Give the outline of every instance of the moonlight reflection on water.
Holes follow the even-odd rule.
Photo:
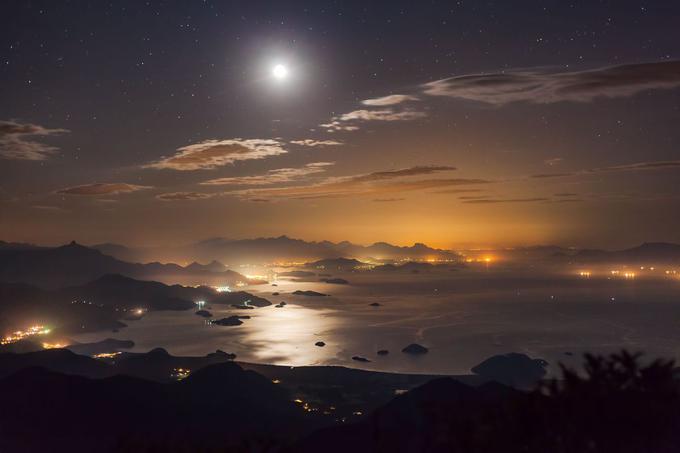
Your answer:
[[[244,319],[241,326],[223,326],[213,325],[189,311],[177,312],[151,312],[138,321],[128,321],[128,327],[115,334],[98,332],[79,335],[73,339],[79,342],[92,342],[108,337],[130,339],[136,342],[132,352],[143,352],[161,346],[176,355],[204,355],[219,349],[237,354],[238,360],[244,361],[297,366],[321,363],[327,358],[332,346],[322,350],[313,344],[323,339],[323,333],[338,326],[338,318],[333,316],[335,310],[324,308],[310,308],[290,303],[281,309],[273,306],[244,311],[225,307],[213,306],[210,310],[213,314],[213,319],[235,315],[248,315],[252,319]]]
[[[244,323],[244,329],[243,341],[252,348],[251,352],[256,358],[256,362],[279,364],[284,364],[296,366],[321,363],[328,355],[328,350],[323,350],[313,344],[318,341],[324,340],[323,334],[338,325],[338,319],[332,316],[335,310],[306,308],[302,306],[289,304],[282,308],[267,307],[266,313],[263,309],[260,314]]]

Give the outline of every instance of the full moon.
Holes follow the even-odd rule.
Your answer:
[[[281,64],[278,64],[273,67],[272,72],[272,73],[275,78],[280,80],[286,78],[288,74],[288,70],[285,66]]]

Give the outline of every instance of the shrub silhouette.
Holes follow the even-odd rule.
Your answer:
[[[486,384],[477,388],[469,387],[448,378],[435,380],[396,399],[373,414],[364,422],[320,432],[293,451],[319,451],[322,447],[326,453],[345,451],[362,452],[555,453],[667,453],[680,451],[680,389],[674,377],[673,361],[659,360],[644,365],[640,355],[623,351],[609,356],[586,355],[582,373],[562,366],[560,378],[543,381],[534,391],[521,392],[496,384]]]
[[[674,375],[674,361],[656,360],[644,367],[640,362],[641,355],[623,351],[608,357],[585,355],[584,374],[580,375],[575,371],[560,365],[562,378],[546,382],[530,395],[528,407],[519,407],[528,413],[540,429],[534,432],[532,438],[545,445],[549,445],[552,452],[661,452],[680,451],[680,389]]]
[[[532,392],[503,407],[492,408],[485,430],[491,438],[489,444],[482,440],[474,451],[557,453],[580,453],[585,452],[610,453],[660,453],[680,451],[680,388],[675,378],[673,361],[657,360],[645,365],[640,362],[641,355],[622,351],[606,357],[586,354],[582,374],[560,364],[561,378],[544,381]]]

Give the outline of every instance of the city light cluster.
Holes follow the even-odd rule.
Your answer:
[[[177,380],[181,380],[186,378],[190,375],[191,371],[190,369],[186,368],[174,368],[171,374],[171,377]]]
[[[465,259],[465,262],[470,263],[484,263],[488,264],[496,260],[493,256],[488,255],[486,256],[473,258],[469,257]]]
[[[100,359],[109,359],[114,358],[122,353],[120,352],[107,352],[103,353],[100,353],[92,355],[93,358]]]
[[[50,333],[50,329],[40,325],[29,326],[26,330],[19,330],[12,333],[6,336],[0,340],[1,345],[11,344],[36,335],[44,335]]]
[[[68,346],[67,344],[57,343],[42,342],[42,347],[45,349],[59,349]]]
[[[269,276],[265,275],[250,274],[246,274],[245,277],[251,280],[268,281],[270,280]]]
[[[302,407],[302,409],[306,412],[315,412],[319,410],[318,408],[310,406],[310,404],[300,399],[295,399],[294,402]]]
[[[613,269],[608,271],[603,271],[599,274],[604,277],[611,278],[634,279],[638,277],[651,277],[660,276],[673,277],[678,275],[678,271],[673,269],[661,270],[654,267],[639,266],[640,271],[638,271]],[[578,275],[583,278],[589,278],[595,274],[589,270],[578,271]]]

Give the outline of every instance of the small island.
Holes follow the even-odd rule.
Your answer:
[[[206,318],[210,318],[213,316],[212,313],[207,310],[202,309],[195,312],[196,315]]]
[[[222,318],[218,320],[211,321],[211,324],[214,324],[222,326],[237,326],[243,324],[242,319],[250,319],[250,316],[232,316],[228,317]]]
[[[429,352],[428,348],[425,347],[421,345],[414,343],[409,345],[402,349],[402,352],[405,353],[415,355],[420,355],[425,354]]]
[[[331,284],[345,284],[343,285],[349,284],[349,281],[345,279],[341,278],[324,278],[319,281]]]
[[[310,297],[325,297],[330,295],[314,291],[308,290],[297,290],[292,293],[294,295]]]

